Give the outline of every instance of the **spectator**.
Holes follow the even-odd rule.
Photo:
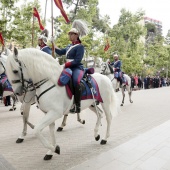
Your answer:
[[[138,78],[137,73],[134,77],[135,88],[137,89],[138,87]]]

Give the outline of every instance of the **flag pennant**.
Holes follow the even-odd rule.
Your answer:
[[[5,46],[4,40],[1,32],[0,33],[0,41],[3,46]]]
[[[34,17],[37,17],[39,24],[40,29],[43,30],[44,30],[44,28],[41,22],[39,14],[36,8],[34,6],[33,13]]]
[[[105,51],[107,51],[110,47],[110,45],[107,38],[106,44],[104,50]]]
[[[54,0],[55,3],[58,8],[59,8],[62,15],[65,19],[66,23],[69,23],[70,21],[67,16],[66,12],[64,10],[61,0]]]

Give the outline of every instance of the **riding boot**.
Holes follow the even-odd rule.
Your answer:
[[[81,97],[82,89],[81,85],[77,85],[75,89],[74,99],[75,103],[74,107],[71,109],[70,110],[71,113],[80,113],[81,109],[81,103],[80,105],[81,101]]]
[[[121,77],[118,77],[117,79],[120,83],[120,88],[122,85],[122,81]]]

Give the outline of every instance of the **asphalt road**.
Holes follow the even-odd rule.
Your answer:
[[[88,109],[82,112],[81,116],[86,122],[85,126],[76,121],[76,115],[70,115],[66,126],[63,132],[57,132],[57,142],[61,150],[61,155],[54,154],[52,161],[44,161],[43,158],[47,151],[42,145],[39,140],[35,137],[32,129],[28,126],[28,133],[26,138],[22,144],[16,144],[15,142],[17,138],[21,133],[22,129],[22,117],[19,111],[19,103],[16,111],[12,112],[8,111],[9,107],[5,107],[1,102],[0,107],[0,154],[17,170],[66,170],[96,156],[101,153],[113,148],[163,123],[170,119],[170,87],[165,87],[163,88],[134,91],[132,95],[133,105],[128,100],[128,96],[126,92],[125,105],[121,107],[121,111],[117,117],[113,119],[111,129],[111,135],[106,146],[100,146],[100,141],[96,142],[93,136],[93,133],[96,120],[96,116]],[[43,113],[34,105],[31,109],[30,118],[30,122],[35,124],[43,117]],[[102,120],[102,125],[100,128],[100,133],[103,137],[105,126],[105,116]],[[48,127],[42,132],[48,139]],[[59,126],[62,120],[61,119],[56,121],[56,128]],[[121,100],[122,97],[120,92],[117,93],[119,99]]]

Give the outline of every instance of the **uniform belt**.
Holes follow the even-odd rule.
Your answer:
[[[71,62],[75,59],[66,59],[66,62]]]

